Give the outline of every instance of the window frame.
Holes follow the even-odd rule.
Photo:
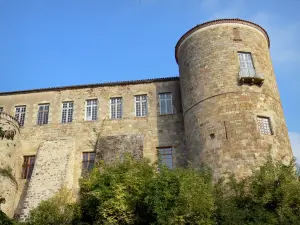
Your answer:
[[[123,117],[123,98],[121,97],[111,97],[109,101],[110,103],[110,119],[122,119]],[[117,100],[119,99],[121,100],[119,104],[121,106],[120,109],[121,113],[120,111],[120,117],[118,117],[118,102],[117,102],[113,104],[112,105],[112,101],[113,99]],[[115,117],[112,117],[112,109],[113,105],[115,108]]]
[[[257,115],[256,118],[258,130],[261,135],[265,135],[270,136],[274,135],[274,129],[273,129],[271,117],[266,116],[262,115]],[[261,127],[261,122],[260,124],[259,119],[267,119],[268,123],[269,133],[263,133]]]
[[[92,98],[90,99],[86,99],[85,102],[85,121],[97,121],[98,119],[99,102],[100,101],[96,98]],[[88,119],[87,116],[88,107],[92,108],[91,109],[91,119]],[[96,101],[96,105],[92,105],[88,105],[88,101]],[[95,119],[93,119],[93,106],[95,106],[96,110],[94,111],[96,112]]]
[[[175,168],[174,165],[173,149],[173,147],[171,146],[161,146],[163,147],[159,147],[155,148],[157,149],[157,156],[159,165],[164,165],[168,167],[169,169],[173,169]],[[171,156],[171,163],[172,163],[171,167],[162,159],[160,159],[160,156]],[[168,154],[162,154],[161,155],[160,150],[169,150],[172,152]]]
[[[40,103],[42,104],[38,104],[38,110],[37,121],[37,125],[41,125],[40,126],[49,124],[50,108],[50,103]],[[43,106],[44,108],[42,111],[43,114],[42,119],[42,123],[39,123],[40,119],[39,121],[40,107]],[[45,113],[47,112],[47,123],[44,123],[45,117]],[[45,106],[48,106],[48,109],[46,112],[45,108]]]
[[[22,171],[21,175],[21,179],[25,179],[27,180],[31,179],[35,164],[36,160],[36,155],[24,155],[23,158]],[[30,162],[32,162],[31,160],[33,157],[33,163]]]
[[[254,60],[253,56],[251,52],[242,51],[238,51],[237,54],[238,55],[239,69],[240,73],[245,76],[246,75],[248,76],[246,77],[251,77],[256,75],[256,70],[254,62]],[[244,56],[248,55],[250,56],[250,60],[252,67],[253,68],[248,68],[248,61],[246,60],[244,60],[246,67],[246,69],[242,69],[242,65],[241,67],[242,62],[240,56],[241,55],[246,55]]]
[[[160,115],[170,115],[174,114],[173,97],[173,93],[171,92],[163,92],[158,94],[159,96],[159,111]],[[171,102],[171,112],[167,112],[167,101],[170,100]],[[162,106],[161,102],[164,101],[165,101],[166,113],[162,113],[162,107],[160,106]],[[170,94],[171,98],[170,99],[164,98],[166,99],[161,99],[161,95],[168,95],[166,94]]]
[[[62,103],[62,107],[61,122],[62,124],[71,123],[73,122],[74,116],[74,101],[65,101],[63,102]],[[69,112],[70,110],[72,111],[71,118],[70,122],[69,120],[69,116],[70,116]],[[65,121],[63,117],[63,115],[64,117],[64,108],[66,111],[65,116]],[[65,109],[64,106],[64,104],[67,104],[67,106]],[[72,103],[72,107],[69,106],[70,103]]]
[[[139,95],[135,95],[134,98],[135,113],[135,117],[147,117],[148,115],[148,95],[146,94],[141,94]],[[142,115],[142,108],[143,100],[139,101],[137,101],[137,97],[142,97],[145,96],[146,98],[147,99],[143,102],[146,102],[145,113],[145,115]],[[137,103],[140,102],[141,111],[141,115],[139,115],[141,116],[137,115]]]
[[[92,151],[88,152],[82,152],[82,159],[81,168],[83,172],[89,172],[94,168],[95,164],[96,153],[95,151]],[[85,160],[85,154],[87,154],[88,155],[87,160]],[[91,154],[93,154],[93,160],[91,160]],[[84,166],[84,163],[87,163],[87,167]],[[90,165],[92,163],[93,165],[90,169]]]
[[[15,118],[19,123],[21,127],[23,127],[25,123],[26,111],[26,105],[18,105],[16,106],[15,107],[15,116],[14,116]],[[17,113],[17,109],[20,109],[19,113],[18,111]],[[24,111],[21,110],[24,109]]]

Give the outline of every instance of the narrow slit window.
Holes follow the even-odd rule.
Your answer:
[[[15,119],[19,122],[20,126],[24,126],[25,116],[26,110],[26,106],[16,106],[15,109]]]
[[[92,121],[97,120],[98,103],[98,100],[97,99],[93,99],[91,100],[87,100],[86,103],[86,120],[88,121]]]
[[[65,123],[69,123],[73,121],[73,104],[74,106],[73,102],[63,102],[62,105],[62,121],[60,122]]]
[[[160,111],[160,115],[173,114],[173,108],[172,97],[172,93],[160,93],[159,95]]]
[[[115,98],[111,98],[110,101],[111,117],[111,119],[121,119],[122,117],[122,99],[121,97],[117,97]]]
[[[35,156],[24,156],[24,161],[22,167],[22,179],[30,179],[33,171],[36,158]]]
[[[138,95],[140,96],[135,96],[135,107],[136,117],[143,117],[147,116],[147,95]]]
[[[267,135],[271,135],[273,134],[271,126],[271,122],[269,117],[263,117],[259,116],[257,117],[258,125],[259,129],[261,134]]]
[[[163,148],[159,148],[157,149],[158,153],[158,156],[159,164],[163,165],[167,165],[166,166],[171,169],[173,168],[173,161],[172,148],[170,147],[161,147]]]
[[[88,171],[88,172],[92,170],[94,166],[95,160],[95,152],[84,152],[83,155],[82,167],[83,171]]]
[[[38,119],[37,124],[39,125],[48,124],[49,113],[49,109],[50,105],[48,104],[42,104],[38,106]]]
[[[255,76],[255,71],[254,67],[251,53],[242,52],[238,52],[239,61],[240,65],[240,74],[245,77],[250,77]]]

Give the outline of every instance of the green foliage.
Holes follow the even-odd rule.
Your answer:
[[[72,205],[70,192],[64,189],[51,199],[41,202],[39,206],[31,212],[28,221],[28,225],[75,224],[82,225],[95,224],[113,225],[117,224],[126,225],[134,225],[138,224],[147,225],[196,225],[201,224],[210,225],[214,224],[223,225],[245,225],[272,224],[276,225],[299,224],[300,218],[300,181],[293,161],[288,165],[273,162],[270,158],[259,170],[254,171],[253,175],[242,180],[237,180],[232,174],[229,179],[212,182],[212,173],[206,166],[198,169],[188,168],[180,168],[171,170],[162,166],[158,172],[156,166],[145,159],[136,160],[132,157],[127,155],[122,161],[109,164],[101,162],[85,177],[80,180],[80,200]]]
[[[213,224],[214,203],[213,194],[213,186],[211,180],[211,173],[207,170],[181,169],[171,170],[163,167],[158,174],[155,166],[145,159],[135,160],[131,156],[126,156],[122,162],[110,164],[101,163],[94,169],[88,177],[82,179],[80,183],[81,189],[80,197],[81,197],[80,203],[82,211],[82,221],[91,224],[195,224]]]
[[[216,212],[218,224],[299,224],[300,218],[300,183],[295,170],[294,162],[292,162],[288,165],[273,162],[270,158],[266,163],[250,177],[238,182],[232,175],[229,182],[225,183],[220,182],[216,187],[216,202],[218,207]]]
[[[30,211],[29,219],[26,221],[30,225],[61,225],[72,224],[73,221],[76,221],[77,217],[80,217],[80,213],[76,204],[72,203],[72,197],[71,192],[64,188],[61,188],[55,196],[45,201],[42,201],[38,206],[38,207]]]

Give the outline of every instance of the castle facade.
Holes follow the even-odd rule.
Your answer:
[[[0,93],[0,193],[6,200],[1,209],[10,216],[19,215],[23,219],[42,200],[48,199],[62,186],[69,187],[76,196],[79,189],[78,180],[84,172],[90,170],[98,159],[111,161],[128,151],[136,157],[149,157],[153,162],[159,160],[171,168],[184,166],[189,163],[196,168],[203,162],[213,168],[216,178],[229,171],[240,177],[250,175],[252,169],[262,164],[269,154],[276,160],[288,161],[293,157],[269,51],[270,41],[267,33],[262,27],[251,22],[238,19],[223,19],[203,23],[191,29],[180,38],[175,49],[175,57],[179,67],[179,77],[174,77],[110,83],[60,87]]]

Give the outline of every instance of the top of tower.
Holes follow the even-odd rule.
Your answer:
[[[179,40],[176,45],[175,50],[175,56],[177,64],[178,62],[178,51],[181,44],[187,37],[196,31],[205,27],[207,27],[213,25],[228,23],[233,23],[247,25],[257,29],[257,30],[261,31],[266,38],[268,43],[269,48],[270,46],[270,40],[268,35],[264,28],[263,28],[259,25],[250,21],[248,21],[236,18],[237,19],[219,19],[206,22],[198,25],[194,27],[185,33]]]

